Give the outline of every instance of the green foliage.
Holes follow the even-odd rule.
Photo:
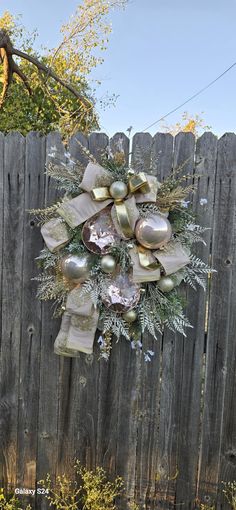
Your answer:
[[[231,481],[233,482],[223,482],[223,485],[224,487],[222,491],[227,501],[233,510],[236,510],[236,481]]]
[[[88,82],[88,78],[92,70],[103,61],[100,53],[106,50],[111,29],[108,16],[113,8],[125,5],[125,0],[83,0],[78,7],[73,17],[61,27],[62,41],[58,48],[47,49],[43,46],[39,52],[35,48],[38,35],[36,31],[30,34],[21,23],[20,18],[14,16],[7,10],[0,18],[0,29],[4,29],[9,35],[14,46],[32,57],[36,57],[41,63],[54,71],[64,82],[73,86],[81,97],[89,99],[85,102],[80,100],[61,84],[44,73],[40,72],[34,65],[25,59],[16,59],[27,79],[33,94],[28,94],[22,81],[14,75],[14,81],[9,87],[6,99],[0,113],[0,130],[6,133],[12,130],[18,130],[24,135],[33,130],[40,131],[45,134],[58,128],[66,139],[76,131],[81,131],[86,133],[99,128],[98,118],[95,109],[94,92]],[[3,70],[0,65],[0,84],[3,77]],[[114,103],[114,97],[109,100]]]
[[[29,505],[23,508],[20,503],[19,499],[14,496],[5,496],[4,491],[1,487],[0,490],[0,509],[5,510],[31,510],[31,506]]]
[[[123,482],[120,477],[116,477],[114,481],[108,481],[105,469],[98,467],[94,470],[90,470],[83,468],[77,460],[75,467],[75,473],[77,480],[71,480],[64,474],[61,476],[57,476],[55,486],[52,482],[50,475],[47,475],[46,480],[42,480],[40,483],[50,493],[45,497],[48,499],[50,506],[52,506],[58,510],[116,510],[115,498],[121,495],[123,488]]]

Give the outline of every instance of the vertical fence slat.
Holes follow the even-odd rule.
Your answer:
[[[160,334],[157,341],[152,341],[149,335],[145,334],[143,340],[143,352],[150,348],[155,352],[151,363],[146,363],[142,357],[141,370],[141,378],[139,404],[139,411],[138,434],[136,470],[136,499],[142,504],[141,508],[151,508],[156,500],[155,492],[157,472],[157,456],[152,454],[159,451],[159,441],[158,437],[159,429],[159,401],[162,347],[162,338]],[[152,172],[161,182],[164,172],[168,170],[171,171],[172,163],[172,154],[173,140],[171,135],[157,133],[151,142],[150,135],[146,135],[142,137],[138,134],[135,142],[138,148],[137,152],[138,156],[143,146],[144,157],[147,165],[152,164]],[[146,151],[147,146],[150,152]]]
[[[108,362],[101,360],[99,366],[98,411],[97,434],[97,465],[103,465],[113,477],[115,473],[120,475],[116,457],[119,438],[119,429],[118,425],[120,408],[121,392],[122,366],[121,359],[121,344],[127,341],[123,339],[118,343],[113,339],[112,349],[110,358]],[[109,141],[110,150],[114,153],[118,150],[123,150],[127,162],[129,157],[129,139],[122,133],[116,133]]]
[[[51,301],[42,305],[42,323],[40,353],[40,376],[39,389],[38,412],[38,433],[37,456],[37,480],[44,478],[48,472],[54,481],[57,472],[58,452],[58,398],[59,374],[59,365],[60,361],[58,356],[54,354],[53,346],[59,327],[60,321],[52,318],[53,309]],[[55,132],[47,135],[46,142],[46,154],[45,163],[49,154],[57,151],[60,158],[64,151],[59,133]],[[50,205],[55,202],[59,195],[54,181],[47,177],[45,181],[44,195],[45,205]],[[48,508],[48,503],[45,496],[37,496],[37,504],[41,510]],[[38,232],[39,237],[41,232]]]
[[[185,475],[179,471],[179,450],[181,443],[181,433],[183,433],[180,427],[181,417],[181,402],[182,380],[185,367],[183,358],[184,342],[184,338],[178,334],[174,334],[166,329],[164,333],[163,344],[161,393],[160,410],[160,429],[161,433],[160,446],[162,450],[162,457],[158,466],[157,481],[157,497],[168,504],[173,505],[177,499],[176,493],[178,485],[179,478]],[[183,174],[192,174],[193,170],[194,148],[194,136],[190,133],[180,133],[175,139],[173,159],[173,165],[174,169],[178,169]]]
[[[160,392],[158,406],[158,418],[155,424],[155,428],[158,429],[158,442],[156,446],[155,465],[155,501],[154,505],[166,505],[165,500],[170,501],[171,497],[171,488],[168,487],[167,479],[172,476],[176,469],[176,463],[174,458],[174,465],[173,467],[172,444],[172,435],[174,432],[174,425],[173,406],[175,390],[174,383],[175,371],[173,350],[174,348],[174,342],[171,333],[170,332],[161,339],[160,360]],[[154,137],[153,151],[154,153],[154,167],[156,167],[157,176],[160,182],[172,173],[173,162],[173,137],[169,134],[157,133]]]
[[[36,472],[38,403],[39,389],[40,363],[41,307],[40,302],[34,299],[37,288],[37,282],[30,281],[36,275],[36,268],[35,259],[38,255],[43,243],[40,238],[35,219],[29,213],[30,208],[39,208],[44,206],[44,181],[43,177],[45,157],[45,139],[37,133],[30,133],[26,139],[25,194],[24,221],[24,245],[23,268],[22,307],[22,335],[20,355],[19,409],[18,420],[18,454],[17,463],[18,479],[20,487],[35,488]]]
[[[25,139],[18,133],[11,133],[5,137],[4,162],[4,222],[3,245],[2,275],[3,287],[2,312],[2,333],[1,372],[2,378],[1,421],[2,446],[4,459],[4,469],[7,483],[15,487],[17,482],[16,464],[17,452],[18,393],[19,385],[19,359],[21,335],[22,291],[22,273],[24,213]]]
[[[234,380],[235,326],[234,275],[235,269],[232,262],[235,258],[235,214],[236,192],[235,178],[236,164],[236,138],[234,134],[227,133],[218,142],[214,222],[212,248],[212,265],[218,272],[212,279],[209,309],[209,320],[207,340],[206,376],[205,388],[206,386],[202,431],[203,429],[200,475],[200,482],[207,487],[206,492],[209,502],[213,503],[217,496],[218,487],[217,486],[225,472],[225,467],[231,464],[230,475],[236,477],[236,472],[233,466],[230,450],[234,447],[233,436],[223,437],[223,426],[233,428],[235,404],[231,402],[232,393],[230,388]],[[220,456],[223,447],[223,457]],[[220,465],[222,461],[222,469]]]
[[[1,238],[0,247],[0,319],[1,323],[0,328],[0,411],[1,413],[4,406],[2,399],[2,388],[4,383],[1,359],[2,359],[2,302],[4,297],[3,288],[3,247],[4,225],[4,136],[1,132],[0,137],[0,240]],[[4,450],[3,446],[4,442],[4,428],[3,423],[0,427],[0,482],[2,485],[5,478],[5,471]]]
[[[82,363],[77,359],[67,358],[59,355],[60,371],[58,385],[58,457],[57,474],[68,473],[69,477],[73,478],[74,474],[74,463],[76,457],[83,458],[82,438],[79,426],[80,420],[79,416],[81,403],[80,396],[80,388],[86,386],[87,382],[83,372],[83,361],[86,361],[87,357],[81,353]],[[81,149],[81,145],[88,150],[88,139],[82,133],[78,133],[71,138],[68,146],[68,150],[72,157],[80,162],[85,167],[88,159]]]
[[[202,401],[201,391],[202,391],[204,341],[205,337],[205,314],[207,293],[198,287],[196,291],[189,288],[187,292],[187,304],[186,313],[193,327],[187,330],[187,337],[184,342],[183,359],[183,380],[181,396],[181,409],[180,428],[179,457],[178,464],[179,476],[176,483],[177,487],[177,502],[189,505],[194,505],[198,466],[199,444],[199,432]],[[206,247],[200,243],[194,245],[194,255],[203,259],[205,263],[209,264],[209,259],[211,242],[214,198],[217,140],[211,133],[206,133],[197,141],[195,163],[196,167],[194,180],[195,190],[193,197],[193,209],[196,215],[196,222],[210,229],[205,234]]]

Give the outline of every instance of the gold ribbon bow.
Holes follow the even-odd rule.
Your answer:
[[[136,203],[147,202],[156,202],[157,192],[159,185],[156,177],[141,172],[130,176],[128,182],[128,194],[123,200],[117,200],[112,197],[110,191],[110,187],[114,180],[113,174],[101,166],[90,162],[86,167],[80,187],[84,190],[84,193],[71,200],[62,203],[57,212],[69,225],[72,229],[81,224],[111,203],[114,202],[115,215],[113,215],[113,221],[125,238],[133,237],[134,227],[139,215]]]
[[[114,198],[110,192],[110,188],[107,186],[105,187],[98,187],[91,190],[92,199],[98,202],[102,202],[108,199],[114,200],[115,211],[119,226],[123,234],[127,239],[133,236],[134,229],[132,224],[132,220],[130,217],[130,210],[126,203],[126,199],[118,199]],[[128,194],[134,194],[139,191],[145,194],[146,193],[150,192],[150,185],[148,181],[147,177],[144,172],[140,172],[140,173],[130,176],[128,182],[128,188],[126,198]]]

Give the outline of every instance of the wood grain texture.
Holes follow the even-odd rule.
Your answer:
[[[18,449],[17,432],[18,411],[20,358],[22,303],[23,273],[24,215],[25,158],[25,139],[18,133],[13,132],[5,137],[4,158],[4,219],[3,242],[2,277],[3,284],[2,295],[2,321],[1,366],[1,427],[2,447],[4,462],[4,469],[8,484],[15,486],[17,482],[17,473],[16,469]]]
[[[45,478],[47,473],[51,474],[53,481],[56,475],[58,462],[58,414],[59,410],[58,399],[59,377],[59,357],[54,355],[53,348],[54,341],[59,329],[60,321],[52,318],[53,309],[51,302],[42,304],[42,311],[40,353],[40,357],[39,361],[40,367],[39,392],[38,405],[37,450],[36,476],[38,481]],[[43,167],[52,152],[58,152],[59,157],[64,154],[64,150],[59,133],[52,133],[47,136],[46,143],[45,159],[42,165]],[[44,176],[44,205],[50,205],[58,198],[58,192],[54,181],[48,177]],[[46,497],[38,496],[36,506],[43,510],[48,508]]]
[[[19,376],[19,397],[18,424],[17,480],[20,487],[35,488],[36,472],[37,442],[38,414],[40,368],[40,358],[41,318],[41,303],[31,298],[36,295],[37,287],[37,282],[31,280],[36,274],[35,260],[43,246],[42,241],[38,235],[38,229],[35,221],[29,210],[35,207],[39,208],[44,206],[44,183],[43,175],[45,159],[45,139],[37,133],[32,132],[26,138],[25,167],[25,198],[24,202],[23,261],[22,311],[21,325],[22,333],[20,349]]]
[[[157,342],[145,334],[143,340],[143,352],[150,348],[156,353],[151,363],[145,363],[143,353],[134,353],[126,339],[114,344],[109,362],[99,361],[99,350],[96,336],[93,356],[81,354],[77,360],[54,355],[53,344],[61,321],[52,319],[51,303],[42,305],[36,299],[36,283],[30,279],[38,273],[34,260],[42,246],[41,234],[26,210],[53,203],[60,194],[53,181],[45,176],[45,163],[52,151],[65,158],[65,148],[58,133],[51,133],[45,138],[31,132],[25,139],[16,132],[5,136],[0,134],[0,294],[1,333],[0,386],[0,481],[6,485],[32,487],[49,472],[53,478],[65,472],[73,478],[74,458],[78,459],[90,469],[102,465],[113,479],[116,473],[124,477],[126,494],[117,503],[118,510],[127,510],[129,501],[137,500],[140,510],[176,508],[193,509],[202,503],[215,504],[223,510],[228,508],[221,491],[221,480],[236,480],[236,408],[235,399],[236,369],[235,324],[236,168],[236,135],[228,133],[219,140],[211,133],[205,133],[196,142],[192,133],[181,133],[174,138],[169,134],[158,133],[153,137],[147,133],[135,133],[132,144],[124,133],[116,133],[110,141],[104,133],[93,133],[88,137],[78,133],[71,139],[67,149],[84,167],[89,159],[81,149],[81,143],[100,163],[107,146],[113,153],[122,148],[133,168],[153,173],[161,181],[179,166],[182,174],[190,174],[197,187],[192,204],[198,223],[210,228],[204,235],[206,245],[196,245],[195,254],[206,262],[211,261],[217,272],[209,281],[207,292],[188,290],[186,314],[195,328],[187,330],[187,338],[165,331]],[[48,510],[47,500],[39,495],[32,503],[33,509]]]
[[[218,142],[217,164],[215,198],[214,223],[212,246],[212,263],[218,274],[212,279],[209,309],[209,321],[207,338],[206,379],[206,389],[203,420],[202,454],[200,475],[202,480],[206,482],[208,489],[207,495],[209,501],[215,501],[219,492],[218,484],[223,480],[229,480],[236,479],[235,459],[235,404],[233,399],[235,371],[235,296],[234,292],[235,252],[235,203],[236,183],[235,179],[236,163],[236,135],[227,132]]]

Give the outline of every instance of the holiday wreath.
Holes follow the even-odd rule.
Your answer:
[[[67,163],[60,161],[54,151],[46,172],[56,180],[65,193],[59,202],[45,209],[33,211],[41,224],[41,232],[46,246],[37,259],[43,272],[36,278],[39,282],[38,297],[43,300],[55,300],[55,315],[62,315],[61,329],[55,341],[54,349],[57,354],[74,357],[81,352],[92,353],[96,329],[100,330],[99,343],[102,357],[109,358],[112,335],[118,339],[124,337],[131,342],[132,348],[139,349],[141,345],[140,337],[146,330],[157,339],[157,333],[163,331],[164,326],[185,335],[185,328],[191,326],[183,311],[183,299],[177,289],[182,281],[196,289],[196,283],[204,287],[206,275],[213,270],[190,252],[193,243],[202,241],[202,234],[206,229],[196,224],[195,219],[186,199],[193,190],[193,184],[186,185],[187,177],[176,170],[161,184],[155,176],[144,172],[136,172],[126,163],[123,151],[111,155],[111,150],[105,154],[101,164],[97,163],[87,150],[83,149],[90,160],[85,169],[67,153]],[[151,360],[152,351],[147,351],[145,359]]]

